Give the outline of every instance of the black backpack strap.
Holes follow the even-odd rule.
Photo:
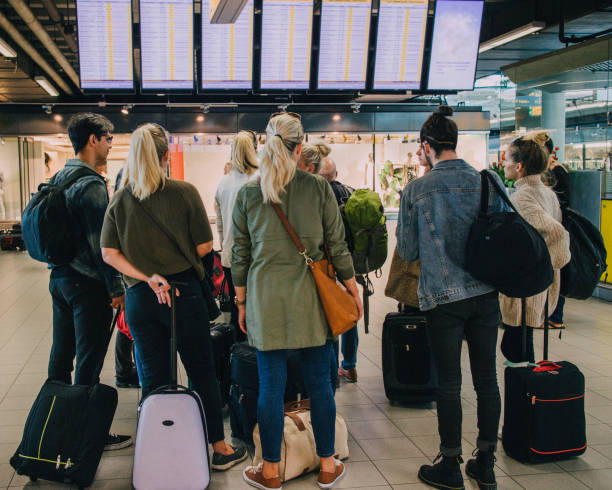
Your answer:
[[[81,167],[75,171],[66,179],[60,184],[56,184],[55,182],[59,173],[59,172],[54,175],[49,181],[49,185],[57,185],[62,190],[66,190],[76,183],[81,178],[89,176],[96,177],[104,183],[103,177],[92,169],[85,167]]]
[[[481,196],[481,211],[483,214],[487,214],[488,207],[489,191],[488,180],[492,183],[494,191],[501,197],[504,202],[514,210],[520,217],[520,214],[509,198],[506,192],[500,187],[498,182],[494,178],[492,174],[487,169],[481,170],[481,181],[482,185]]]

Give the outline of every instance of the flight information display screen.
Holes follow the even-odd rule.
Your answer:
[[[427,17],[428,0],[381,0],[380,3],[373,88],[379,90],[402,90],[419,89],[421,84],[422,69]]]
[[[210,0],[202,0],[202,61],[201,88],[206,89],[252,89],[253,20],[253,0],[248,0],[240,15],[234,24],[211,24],[208,13],[210,9]]]
[[[321,31],[318,73],[318,89],[365,89],[370,25],[371,0],[323,0],[321,16]]]
[[[474,84],[484,0],[438,0],[436,6],[428,82],[428,90],[473,90]]]
[[[313,9],[313,0],[263,0],[262,21],[261,80],[261,89],[309,89],[311,49]]]
[[[192,0],[140,0],[141,61],[142,89],[168,89],[189,90],[193,89],[193,4]]]
[[[134,88],[133,75],[132,32],[132,9],[131,0],[77,0],[77,14],[80,76],[82,89],[102,89],[106,90],[121,89],[131,90]]]

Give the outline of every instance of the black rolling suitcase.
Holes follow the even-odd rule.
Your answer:
[[[236,332],[233,325],[226,323],[210,323],[210,329],[212,352],[215,366],[216,376],[219,384],[222,406],[225,406],[229,402],[230,382],[230,351],[232,346],[236,340]]]
[[[31,409],[26,422],[22,440],[10,463],[19,475],[28,475],[33,482],[38,478],[54,481],[72,483],[80,487],[90,486],[94,478],[112,422],[118,401],[117,391],[112,387],[98,383],[92,386],[82,385],[70,385],[59,381],[47,380],[42,387]],[[118,315],[114,317],[108,339],[112,336]]]
[[[504,423],[502,433],[502,442],[505,452],[514,459],[526,463],[535,463],[556,461],[583,454],[587,448],[585,414],[584,407],[585,385],[584,376],[574,364],[565,361],[551,362],[545,359],[536,366],[518,367],[506,367],[505,374]],[[546,307],[544,338],[544,358],[548,358],[548,303]],[[522,331],[526,330],[524,315]],[[522,346],[525,353],[525,339]]]
[[[437,382],[436,372],[431,353],[429,337],[426,329],[427,322],[426,318],[419,310],[405,311],[387,314],[383,325],[382,346],[383,379],[386,397],[392,402],[413,403],[424,403],[436,400]]]

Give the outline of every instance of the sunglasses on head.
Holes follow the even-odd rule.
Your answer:
[[[297,119],[301,121],[301,115],[297,113],[293,112],[275,112],[277,113],[273,113],[270,117],[270,120],[276,117],[283,115],[288,115]]]

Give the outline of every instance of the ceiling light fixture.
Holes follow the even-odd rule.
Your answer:
[[[210,109],[210,104],[207,104],[200,106],[200,109],[203,114],[205,114],[209,113]]]
[[[353,104],[352,103],[351,108],[353,112],[354,113],[358,113],[360,112],[361,104]]]
[[[0,144],[4,145],[6,144],[6,140],[2,137],[0,137]]]
[[[530,23],[484,42],[479,45],[479,53],[481,53],[534,33],[539,31],[545,28],[546,24],[545,22],[537,21],[532,21]]]
[[[4,39],[0,38],[0,54],[7,58],[13,58],[17,57],[17,53]]]
[[[279,111],[284,112],[286,112],[288,107],[288,105],[279,105],[278,107]]]
[[[341,120],[341,118],[340,114],[335,114],[332,116],[332,120],[335,122],[337,122]]]
[[[35,75],[34,80],[41,88],[47,92],[50,96],[55,97],[59,96],[59,93],[55,87],[48,81],[46,77],[42,76],[36,76]]]
[[[63,120],[63,116],[59,114],[55,114],[53,118],[56,122],[61,122]]]
[[[43,104],[42,106],[42,110],[48,115],[52,114],[53,106],[52,104]]]
[[[133,107],[132,105],[123,105],[120,112],[125,115],[128,115]]]
[[[202,114],[200,114],[196,116],[196,121],[200,123],[203,122],[204,122],[205,118],[206,117]]]

